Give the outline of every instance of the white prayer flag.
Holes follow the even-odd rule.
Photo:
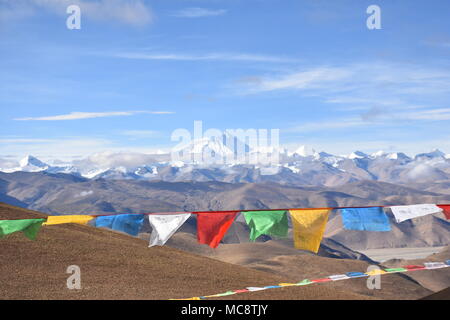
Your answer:
[[[248,290],[253,292],[254,291],[258,291],[265,290],[268,288],[260,287],[248,287],[245,289],[249,289]]]
[[[350,279],[350,277],[344,274],[339,274],[341,275],[332,275],[328,277],[333,281],[336,281],[341,280]]]
[[[419,205],[396,206],[391,206],[390,208],[395,217],[397,223],[410,219],[431,214],[442,212],[442,209],[434,204],[417,204]]]
[[[185,214],[163,215],[149,215],[149,222],[152,228],[152,232],[150,238],[149,247],[157,245],[161,246],[165,244],[168,240],[183,224],[191,215],[189,212]]]
[[[449,266],[442,262],[425,262],[424,265],[426,269],[436,269],[449,267]]]

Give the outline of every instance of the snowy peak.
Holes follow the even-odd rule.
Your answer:
[[[410,157],[409,157],[405,154],[401,152],[394,152],[396,153],[391,153],[386,156],[387,159],[394,160],[410,160]]]
[[[370,157],[366,154],[360,151],[356,151],[352,153],[347,157],[350,159],[360,159],[366,158]]]
[[[20,160],[19,164],[22,171],[31,171],[29,172],[40,171],[45,170],[49,168],[49,166],[35,157],[31,155],[28,155],[21,160]]]
[[[302,157],[306,157],[315,156],[317,153],[314,149],[308,146],[302,145],[304,146],[300,146],[296,151],[294,151],[293,155],[301,156]]]
[[[434,150],[428,153],[417,154],[415,157],[416,161],[418,159],[432,159],[441,158],[445,158],[446,154],[441,151],[437,149]]]

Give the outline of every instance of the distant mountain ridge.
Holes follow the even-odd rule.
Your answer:
[[[337,186],[352,182],[366,180],[382,181],[398,184],[421,183],[450,180],[450,156],[438,150],[410,157],[401,152],[389,153],[381,151],[369,155],[357,150],[346,157],[318,151],[304,146],[291,153],[285,149],[270,150],[279,152],[279,163],[268,165],[247,165],[243,159],[220,164],[203,163],[193,159],[172,161],[169,154],[103,153],[70,163],[53,165],[48,164],[32,156],[27,156],[18,163],[0,159],[0,172],[10,173],[15,172],[35,172],[64,173],[89,179],[161,181],[175,182],[184,181],[215,181],[233,183],[253,183],[270,182],[298,186],[306,185],[327,186]],[[235,153],[218,141],[202,141],[197,144],[188,146],[186,150],[194,155],[205,152],[227,157]],[[246,154],[252,155],[252,151],[246,150]]]
[[[159,212],[170,211],[174,212],[183,211],[264,209],[383,205],[395,205],[425,203],[450,203],[450,194],[414,189],[412,185],[404,186],[378,181],[358,181],[335,187],[311,186],[287,186],[271,182],[261,183],[227,183],[214,181],[196,182],[178,182],[127,180],[88,179],[67,174],[53,174],[46,172],[16,172],[14,173],[0,173],[0,197],[4,202],[51,214],[91,214]],[[393,216],[389,214],[393,232],[383,233],[343,230],[340,215],[333,212],[328,222],[325,236],[338,242],[353,250],[379,248],[443,246],[450,244],[450,224],[441,213],[416,219],[398,224],[394,222]],[[227,240],[232,243],[241,242],[248,238],[248,230],[240,231],[236,222],[229,233],[241,235]],[[187,222],[185,232],[191,233],[195,232],[195,221]]]

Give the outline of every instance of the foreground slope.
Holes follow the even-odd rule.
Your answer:
[[[2,259],[0,266],[0,299],[158,299],[181,298],[219,293],[248,286],[265,286],[295,280],[288,277],[284,277],[231,264],[192,254],[168,247],[160,247],[148,248],[145,241],[110,231],[79,225],[61,225],[42,228],[37,241],[30,241],[18,232],[0,240]],[[235,299],[367,299],[368,297],[349,292],[341,291],[326,284],[319,284],[305,287],[290,287],[272,290],[262,293],[235,295]],[[16,219],[45,217],[39,213],[6,205],[0,203],[0,219]],[[70,290],[66,288],[66,282],[69,275],[66,271],[69,265],[78,265],[81,269],[82,290]]]

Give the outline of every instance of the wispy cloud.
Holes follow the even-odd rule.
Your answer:
[[[160,135],[160,132],[151,130],[125,130],[127,131],[122,131],[121,134],[130,138],[136,139],[143,138],[151,138],[156,137]]]
[[[66,114],[52,116],[36,117],[32,117],[16,118],[13,120],[20,121],[55,121],[76,120],[98,118],[109,117],[126,116],[130,116],[138,114],[171,114],[175,112],[167,111],[119,111],[117,112],[73,112]]]
[[[43,9],[55,14],[62,15],[66,15],[66,8],[70,5],[78,5],[81,10],[82,16],[91,19],[99,21],[116,21],[125,24],[138,26],[145,25],[153,21],[153,14],[150,8],[141,0],[50,0],[0,0],[0,17],[6,19],[19,19],[40,14]]]
[[[127,52],[121,52],[123,53],[109,54],[99,54],[110,56],[117,58],[147,60],[162,60],[185,61],[232,61],[255,62],[264,62],[283,63],[298,62],[298,60],[293,58],[274,56],[257,54],[235,53],[224,53],[196,54],[163,53],[149,53]]]
[[[197,7],[193,7],[191,8],[186,8],[178,11],[172,14],[171,16],[184,18],[198,18],[203,17],[218,16],[223,15],[227,13],[227,10],[223,9],[210,9]]]
[[[317,131],[322,131],[338,129],[343,129],[355,127],[366,126],[367,122],[357,118],[350,118],[348,119],[335,119],[331,121],[326,120],[322,121],[304,123],[293,127],[284,129],[283,131],[289,133],[305,133]]]

